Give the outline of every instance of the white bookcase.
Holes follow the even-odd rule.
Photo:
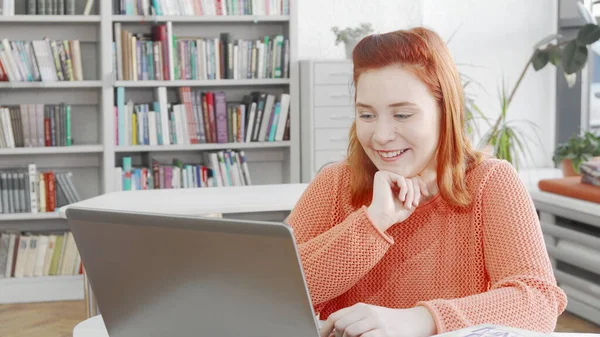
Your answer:
[[[124,155],[132,157],[134,165],[139,163],[144,152],[151,152],[154,158],[168,162],[173,158],[196,163],[203,160],[202,152],[228,149],[245,151],[253,185],[291,183],[300,183],[300,155],[299,76],[297,60],[296,1],[290,1],[290,15],[264,16],[129,16],[113,14],[113,0],[95,1],[90,15],[26,15],[26,0],[16,0],[15,16],[0,16],[0,39],[19,40],[33,40],[45,38],[67,40],[80,40],[84,81],[66,82],[0,82],[0,105],[12,105],[25,103],[54,104],[71,104],[73,146],[67,147],[25,148],[0,149],[0,169],[20,167],[25,169],[29,163],[35,163],[38,169],[68,170],[72,172],[74,184],[83,199],[114,191],[116,185],[115,166],[121,166]],[[232,96],[236,100],[246,93],[258,90],[275,94],[290,93],[290,136],[288,141],[215,144],[204,144],[157,146],[116,146],[114,107],[117,87],[124,87],[127,96],[135,102],[153,97],[154,89],[162,86],[171,91],[183,86],[204,90],[221,90],[226,92],[228,101]],[[258,38],[265,35],[283,34],[290,41],[289,78],[232,80],[118,81],[112,71],[112,47],[114,23],[118,23],[125,29],[137,32],[148,32],[153,24],[171,22],[175,35],[199,35],[216,37],[220,32],[229,32],[232,38]],[[83,299],[83,277],[79,275],[14,279],[0,279],[0,304],[7,303]],[[66,223],[55,212],[38,214],[21,213],[15,214],[0,214],[0,232],[8,230],[31,231],[60,230],[67,229]],[[76,14],[82,14],[87,0],[76,0]],[[169,92],[169,102],[174,100],[174,92]]]

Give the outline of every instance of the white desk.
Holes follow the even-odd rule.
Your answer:
[[[246,215],[268,212],[289,212],[294,206],[308,184],[283,184],[281,185],[264,185],[235,187],[159,190],[117,192],[103,195],[74,204],[83,207],[116,210],[131,210],[164,213],[192,215],[201,215],[215,213],[229,215],[246,213]],[[540,170],[522,170],[519,175],[536,199],[547,198],[556,198],[556,196],[540,195],[537,189],[537,182],[541,179],[562,176],[561,171],[554,169],[544,169]],[[77,325],[73,332],[73,337],[108,337],[101,316],[95,316]],[[562,337],[600,337],[600,334],[574,334],[561,333],[554,335]],[[61,217],[66,218],[65,212],[68,206],[60,210]],[[578,206],[572,205],[576,210]]]
[[[80,323],[74,328],[73,333],[73,337],[109,337],[103,322],[102,317],[98,315]],[[573,333],[554,333],[550,336],[559,337],[600,337],[600,334]]]
[[[292,209],[308,184],[273,184],[269,185],[243,186],[211,188],[171,189],[157,190],[124,191],[108,193],[60,208],[60,216],[66,219],[65,211],[70,206],[78,206],[106,210],[131,210],[143,212],[163,213],[187,215],[200,215],[210,213],[219,213],[226,214],[287,211]]]
[[[73,330],[73,337],[109,337],[105,327],[104,322],[101,315],[97,315],[88,319],[77,324]]]

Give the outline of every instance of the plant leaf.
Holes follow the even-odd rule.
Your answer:
[[[548,43],[553,40],[559,40],[564,37],[560,34],[551,34],[546,37],[538,42],[534,47],[534,49],[537,49],[541,47],[545,44]]]
[[[600,37],[600,27],[595,24],[589,23],[580,28],[577,35],[577,40],[580,44],[587,45],[591,44],[597,41]]]
[[[562,53],[563,53],[562,49],[556,45],[552,44],[551,44],[546,48],[549,55],[549,60],[553,65],[558,66],[560,63],[562,57]]]
[[[566,44],[563,53],[562,61],[562,65],[564,69],[567,74],[572,74],[582,69],[586,62],[588,53],[587,47],[578,43],[576,39],[575,39]]]
[[[550,57],[549,53],[545,50],[537,49],[534,53],[532,57],[532,64],[535,70],[537,71],[545,67],[548,62]]]
[[[570,74],[564,73],[565,79],[569,88],[572,88],[575,84],[577,80],[577,73],[574,73]]]

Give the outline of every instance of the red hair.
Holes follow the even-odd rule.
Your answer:
[[[355,85],[363,72],[396,64],[402,65],[421,79],[438,102],[441,113],[440,135],[436,153],[437,164],[436,169],[438,190],[444,200],[453,205],[465,206],[471,203],[465,180],[467,170],[481,160],[481,155],[472,148],[464,127],[464,100],[461,81],[456,66],[444,41],[434,32],[425,28],[414,28],[409,30],[400,30],[382,34],[373,34],[362,39],[354,48],[352,56],[354,68],[353,80]],[[364,151],[356,136],[356,126],[354,122],[350,130],[347,161],[350,165],[352,204],[358,207],[371,201],[373,178],[377,169]]]

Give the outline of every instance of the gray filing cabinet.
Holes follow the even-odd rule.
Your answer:
[[[354,119],[354,97],[352,81],[352,60],[300,60],[300,104],[301,134],[300,138],[301,144],[301,180],[306,183],[312,179],[321,167],[328,163],[341,160],[346,157],[348,142],[348,132]]]

